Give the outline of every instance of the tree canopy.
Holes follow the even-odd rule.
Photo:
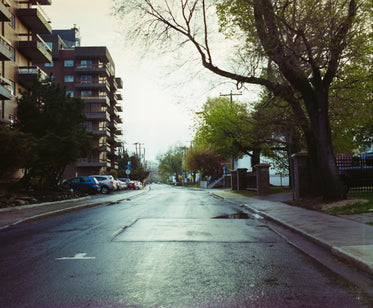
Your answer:
[[[18,99],[17,120],[15,124],[15,128],[24,133],[29,135],[32,142],[33,159],[26,161],[21,167],[25,169],[25,174],[21,182],[26,185],[35,184],[36,180],[39,188],[53,188],[58,184],[67,165],[75,162],[78,158],[87,156],[93,150],[91,146],[91,137],[86,131],[84,109],[84,101],[79,98],[72,98],[66,95],[66,90],[49,79],[42,81],[35,81],[31,92],[23,92],[21,97]]]
[[[185,147],[179,146],[171,146],[166,152],[158,156],[159,165],[158,168],[160,174],[167,177],[174,176],[175,176],[177,182],[179,175],[182,175],[183,171],[182,165],[183,163],[183,158],[185,150]]]
[[[222,175],[222,171],[220,163],[224,160],[222,156],[218,155],[212,148],[199,146],[194,146],[186,150],[186,154],[184,160],[184,164],[186,168],[195,174],[199,171],[201,178],[210,177],[210,176],[214,179]]]
[[[330,94],[333,81],[351,61],[360,68],[361,63],[358,59],[369,57],[365,47],[372,44],[372,27],[370,22],[372,15],[372,1],[338,0],[329,1],[321,0],[305,0],[301,1],[273,0],[222,0],[218,1],[196,0],[169,1],[135,0],[130,1],[116,0],[118,14],[139,14],[141,21],[136,28],[137,37],[149,41],[164,42],[169,45],[169,39],[176,40],[181,48],[187,42],[194,46],[203,66],[216,74],[236,81],[238,86],[245,84],[254,84],[266,87],[274,96],[282,99],[291,107],[297,124],[302,130],[306,142],[309,155],[309,180],[313,193],[323,195],[324,199],[332,200],[344,197],[344,190],[336,168],[330,120]],[[210,39],[212,26],[209,17],[214,16],[216,12],[219,18],[220,29],[230,38],[235,38],[238,43],[236,58],[237,68],[228,68],[215,60]]]
[[[233,101],[231,102],[228,98],[209,98],[206,103],[202,106],[201,110],[196,112],[194,129],[196,133],[195,144],[205,144],[210,146],[221,156],[238,158],[246,154],[250,156],[252,152],[258,144],[256,139],[252,132],[254,121],[250,116],[246,104]]]

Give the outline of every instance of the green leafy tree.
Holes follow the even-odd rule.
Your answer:
[[[131,176],[130,174],[131,179],[140,181],[142,182],[149,176],[150,172],[145,169],[137,155],[133,155],[130,159],[131,163]]]
[[[214,2],[204,1],[182,1],[178,4],[167,0],[162,2],[147,0],[129,1],[117,0],[116,12],[132,16],[137,12],[142,18],[135,30],[138,38],[146,41],[153,40],[159,45],[162,41],[169,48],[169,40],[173,39],[181,46],[185,46],[185,40],[195,47],[203,66],[214,73],[235,80],[238,86],[245,84],[253,84],[266,87],[273,95],[287,102],[291,107],[297,122],[303,133],[309,154],[310,180],[314,194],[320,194],[326,199],[331,200],[344,198],[344,189],[336,168],[330,119],[330,93],[332,84],[339,72],[343,72],[343,67],[355,57],[367,57],[359,50],[367,50],[361,46],[372,45],[372,28],[368,20],[372,19],[372,1],[341,0],[329,1],[318,0],[314,1],[262,0],[249,1],[237,0],[222,0]],[[237,69],[226,69],[222,63],[217,64],[213,55],[210,29],[212,28],[209,17],[216,17],[215,12],[218,14],[221,30],[228,37],[236,39],[240,43],[237,49]]]
[[[4,125],[0,125],[0,142],[1,146],[0,157],[0,173],[2,177],[7,177],[17,170],[29,165],[36,159],[36,155],[34,151],[35,147],[35,143],[31,135],[22,132],[18,130],[7,127]]]
[[[204,143],[213,147],[216,152],[221,155],[227,157],[241,157],[245,154],[249,155],[253,158],[260,150],[260,146],[252,133],[253,121],[250,117],[246,104],[232,101],[226,98],[209,98],[206,103],[202,106],[202,110],[196,113],[195,129],[197,138],[196,142]],[[259,163],[258,155],[253,160],[253,164]]]
[[[182,167],[183,161],[184,152],[184,148],[179,146],[173,146],[169,148],[167,152],[158,156],[159,165],[158,168],[160,174],[167,177],[171,176],[175,176],[176,177],[176,181],[178,181],[179,175],[182,175],[183,171]]]
[[[128,166],[128,162],[131,162],[131,166],[130,170],[131,174],[129,176],[132,180],[136,180],[142,182],[149,176],[150,172],[146,170],[144,166],[141,163],[139,159],[136,155],[130,156],[126,150],[123,150],[123,152],[120,159],[118,163],[119,168],[118,169],[118,177],[121,178],[125,178],[127,177],[126,170],[129,169],[125,166]]]
[[[91,146],[91,136],[87,133],[85,128],[84,101],[79,98],[73,98],[66,96],[66,90],[49,79],[48,79],[43,81],[35,81],[32,92],[24,92],[18,100],[17,119],[15,127],[22,132],[31,136],[35,144],[34,151],[35,159],[29,162],[24,166],[25,170],[25,174],[20,184],[29,185],[37,183],[38,187],[43,189],[56,188],[67,165],[73,163],[80,157],[86,157],[93,150]]]
[[[224,160],[222,156],[218,155],[212,148],[200,147],[192,147],[186,151],[186,154],[184,158],[184,164],[186,168],[191,171],[194,175],[199,172],[202,178],[210,176],[214,179],[222,175],[222,169],[220,163]],[[195,175],[194,177],[194,183],[195,181]]]

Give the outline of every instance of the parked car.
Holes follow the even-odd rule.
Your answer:
[[[83,193],[94,194],[100,192],[100,187],[99,183],[94,177],[86,176],[77,176],[79,177],[74,177],[63,181],[62,186],[66,188],[68,187],[74,191],[85,192]]]
[[[117,184],[117,190],[123,190],[127,189],[127,183],[122,181],[119,179],[115,179],[115,180]]]
[[[136,189],[136,185],[135,182],[130,180],[131,179],[124,178],[120,178],[120,180],[126,182],[127,184],[127,189]]]
[[[101,189],[101,193],[106,194],[117,189],[117,185],[113,176],[109,175],[91,175],[91,177],[93,177],[97,180],[100,185]]]
[[[142,189],[143,187],[142,183],[139,181],[134,181],[135,185],[135,189]]]
[[[126,187],[126,189],[130,189],[131,188],[130,179],[128,178],[119,178],[119,180],[125,183]]]

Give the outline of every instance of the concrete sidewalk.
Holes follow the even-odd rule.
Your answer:
[[[0,209],[0,231],[19,224],[42,218],[48,216],[55,215],[94,206],[119,202],[148,191],[148,187],[141,190],[133,191],[123,194],[118,194],[106,195],[104,199],[100,198],[91,199],[91,196],[80,198],[54,202],[48,202],[8,208],[4,208]]]
[[[332,254],[353,264],[364,271],[373,275],[373,226],[363,223],[344,218],[285,204],[281,201],[292,199],[292,195],[286,194],[269,195],[262,197],[246,197],[233,192],[229,190],[215,190],[210,193],[230,201],[240,206],[283,225],[290,229],[299,233],[331,251]]]

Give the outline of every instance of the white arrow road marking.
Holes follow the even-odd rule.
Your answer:
[[[86,257],[87,253],[78,253],[73,257],[65,257],[55,259],[57,260],[84,260],[95,259],[95,257]]]

